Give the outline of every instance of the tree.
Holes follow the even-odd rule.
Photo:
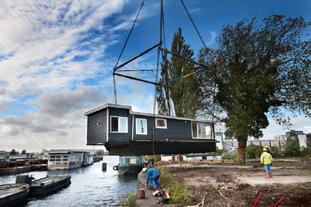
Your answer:
[[[257,138],[263,135],[261,129],[266,128],[269,124],[267,114],[271,113],[280,123],[283,119],[282,108],[295,113],[303,113],[310,117],[311,113],[311,81],[310,58],[310,41],[302,39],[304,31],[309,24],[301,17],[293,18],[289,18],[279,15],[272,15],[264,19],[263,24],[258,25],[255,18],[251,20],[238,22],[235,26],[225,26],[219,39],[219,47],[211,52],[201,51],[201,56],[200,61],[208,65],[209,69],[204,73],[207,79],[212,80],[204,84],[206,91],[211,91],[212,86],[216,86],[212,102],[222,110],[222,120],[226,125],[226,136],[238,139],[238,152],[237,161],[240,163],[245,163],[245,150],[248,137],[252,136]]]
[[[17,155],[19,153],[14,149],[13,149],[10,151],[10,155]]]
[[[26,150],[24,150],[26,149],[22,150],[21,154],[26,154]]]
[[[160,83],[165,85],[169,85],[171,87],[157,87],[157,96],[158,110],[159,114],[169,115],[168,101],[168,97],[171,97],[174,104],[174,108],[177,116],[194,118],[199,110],[201,101],[201,93],[199,85],[199,80],[198,75],[194,74],[196,69],[193,64],[185,60],[175,56],[171,56],[170,59],[167,59],[167,54],[163,54],[163,60],[161,64],[161,74]],[[186,44],[180,27],[174,35],[171,50],[173,53],[178,55],[187,59],[193,60],[194,53],[190,46],[191,45]]]

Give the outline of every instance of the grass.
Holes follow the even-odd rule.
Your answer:
[[[135,207],[136,205],[136,197],[135,193],[128,193],[127,196],[121,199],[120,206],[125,207]]]
[[[160,182],[162,187],[170,191],[170,196],[171,198],[170,203],[174,204],[185,205],[183,204],[188,204],[191,199],[190,193],[187,188],[182,179],[177,177],[174,177],[165,167],[161,167],[160,169],[161,173]]]

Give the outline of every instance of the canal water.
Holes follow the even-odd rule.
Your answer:
[[[97,162],[90,166],[82,168],[74,169],[67,171],[50,171],[36,172],[22,173],[32,175],[36,178],[43,177],[47,175],[53,176],[54,175],[71,175],[71,185],[57,193],[48,196],[42,199],[32,199],[27,202],[24,207],[78,207],[83,206],[87,207],[108,206],[118,206],[121,198],[125,196],[130,192],[135,192],[137,182],[136,177],[129,177],[119,176],[117,172],[112,169],[114,165],[118,164],[119,160],[117,156],[104,156],[103,162],[107,163],[107,172],[102,172],[102,162]],[[0,176],[0,184],[13,183],[15,182],[15,175],[8,176]]]

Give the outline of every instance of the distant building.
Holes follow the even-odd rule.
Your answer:
[[[48,153],[48,169],[51,170],[66,170],[74,168],[76,168],[89,165],[93,163],[93,153],[89,151],[83,150],[50,150]]]
[[[302,131],[291,130],[287,132],[286,131],[286,136],[287,140],[291,140],[294,141],[298,140],[299,142],[299,146],[303,148],[307,148],[307,135]]]

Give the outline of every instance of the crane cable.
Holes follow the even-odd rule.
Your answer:
[[[127,37],[125,42],[123,46],[121,51],[117,60],[114,68],[113,71],[114,73],[117,69],[117,67],[121,58],[122,55],[127,45],[129,39],[131,35],[135,25],[137,21],[142,9],[144,5],[145,0],[142,0],[139,10],[137,14],[130,30]],[[113,78],[114,92],[115,104],[117,104],[117,100],[116,85],[115,76],[113,73]]]
[[[186,6],[187,5],[185,5],[183,0],[180,0],[182,5],[186,12],[196,32],[205,48],[206,49],[208,49],[206,44],[201,35],[193,19]]]
[[[160,44],[158,47],[156,65],[157,63],[156,70],[156,82],[158,82],[158,77],[160,65],[160,54],[162,54],[162,51],[159,49],[162,47],[163,41],[163,35],[165,39],[165,37],[163,33],[164,31],[164,15],[163,0],[161,0],[160,9],[160,35],[159,40],[160,38]],[[153,159],[155,162],[155,139],[154,141],[155,135],[155,127],[156,123],[155,121],[153,125],[152,142],[152,147]],[[156,114],[156,100],[157,90],[157,86],[155,86],[154,95],[153,113],[154,118]]]

